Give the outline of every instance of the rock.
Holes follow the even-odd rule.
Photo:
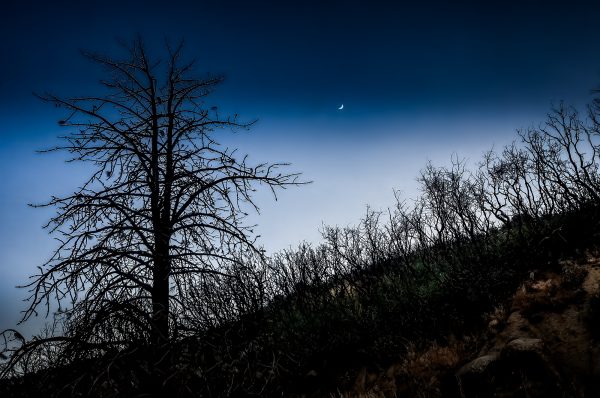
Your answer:
[[[541,356],[544,348],[542,340],[538,338],[516,338],[507,344],[502,351],[502,355],[511,355],[523,353],[534,353]]]
[[[537,338],[517,338],[510,341],[502,350],[500,354],[502,362],[511,368],[521,368],[528,373],[532,370],[538,373],[543,373],[547,375],[556,375],[553,366],[545,354],[544,345],[541,339]]]
[[[498,354],[493,353],[479,357],[463,366],[456,374],[457,377],[463,377],[466,375],[472,374],[476,375],[481,374],[488,369],[489,365],[493,363],[498,360]]]
[[[529,338],[517,338],[505,345],[500,353],[489,353],[470,362],[459,370],[456,374],[460,396],[467,398],[492,397],[510,397],[514,396],[544,398],[554,397],[559,398],[565,390],[560,375],[555,369],[544,354],[544,346],[541,339]]]
[[[308,377],[317,377],[318,375],[317,371],[313,369],[313,370],[308,371],[306,375]]]
[[[492,391],[492,381],[500,358],[497,353],[491,353],[479,357],[463,366],[455,375],[461,397],[491,396]]]
[[[496,338],[494,347],[489,351],[500,352],[506,344],[506,343],[519,338],[528,338],[532,335],[530,322],[522,316],[519,311],[515,311],[510,314],[505,323],[504,328]]]
[[[588,273],[584,281],[582,286],[586,293],[591,296],[596,294],[599,292],[600,282],[600,268],[591,268]]]
[[[500,321],[497,319],[492,319],[488,324],[488,330],[493,331],[497,331],[500,327]]]

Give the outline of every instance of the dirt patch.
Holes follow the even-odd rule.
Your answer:
[[[485,316],[483,321],[487,328],[476,338],[453,340],[446,347],[434,344],[419,350],[411,348],[405,359],[377,372],[364,368],[358,373],[353,391],[332,395],[336,397],[391,397],[404,396],[437,397],[581,397],[596,396],[600,388],[600,339],[594,339],[587,316],[591,299],[600,296],[600,258],[574,269],[574,264],[566,264],[561,273],[549,272],[534,274],[517,290],[508,306],[500,307]]]
[[[560,390],[562,396],[591,396],[600,377],[600,345],[592,337],[585,315],[585,311],[591,297],[598,294],[600,282],[600,264],[591,264],[587,267],[587,274],[580,287],[575,286],[571,283],[563,284],[560,275],[554,274],[540,275],[538,280],[532,279],[524,283],[514,295],[510,314],[504,324],[504,328],[497,333],[486,348],[480,352],[480,357],[488,358],[492,354],[498,359],[482,373],[471,372],[471,363],[477,363],[479,358],[466,365],[458,374],[466,375],[467,385],[470,389],[463,392],[465,396],[478,396],[482,393],[495,395],[511,394],[509,386],[519,390],[511,391],[519,397],[518,391],[524,392],[528,395],[539,393],[540,383],[552,385],[554,389]],[[541,344],[534,349],[523,349],[520,354],[529,353],[518,361],[510,361],[505,354],[511,346],[515,345],[515,341],[535,341]],[[532,373],[534,362],[537,369],[545,369],[544,373]],[[521,384],[512,375],[518,374],[522,377]],[[555,392],[546,390],[543,394],[552,394]],[[524,367],[528,360],[533,362]]]
[[[588,295],[593,295],[598,293],[600,288],[600,261],[590,266],[588,270],[588,274],[582,285],[582,287]]]

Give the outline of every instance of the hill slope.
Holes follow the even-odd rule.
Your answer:
[[[584,264],[564,263],[562,270],[531,273],[530,278],[522,284],[507,304],[485,317],[486,329],[476,336],[448,336],[446,344],[432,343],[420,349],[412,348],[404,360],[382,367],[362,367],[356,375],[353,386],[329,396],[394,397],[400,396],[441,397],[593,397],[600,389],[600,344],[598,340],[600,320],[600,258],[592,258]],[[328,395],[321,391],[315,395]]]

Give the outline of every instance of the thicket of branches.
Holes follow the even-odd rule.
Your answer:
[[[217,152],[207,134],[200,141],[210,148],[174,188],[181,189],[195,183],[197,169],[208,170],[211,181],[219,179],[212,174],[233,168],[243,182],[207,192],[201,205],[210,209],[209,218],[221,217],[218,225],[181,221],[183,214],[172,208],[172,234],[168,240],[173,262],[171,274],[177,281],[172,287],[168,349],[163,352],[159,385],[182,394],[203,396],[268,395],[293,390],[296,382],[306,383],[306,373],[316,369],[320,382],[335,380],[336,372],[370,360],[401,356],[407,345],[479,328],[482,313],[509,296],[521,278],[533,268],[552,267],[563,257],[583,255],[584,251],[597,245],[600,228],[600,110],[592,104],[583,115],[563,104],[551,111],[545,124],[518,131],[518,140],[498,151],[489,151],[475,168],[454,157],[448,167],[425,166],[418,178],[421,195],[409,201],[396,192],[396,205],[384,212],[369,209],[357,227],[325,226],[321,245],[305,244],[264,258],[239,223],[238,200],[252,204],[247,180],[259,179],[274,187],[296,182],[293,175],[273,175],[268,165],[250,168],[227,151]],[[156,321],[150,296],[137,295],[152,278],[149,273],[135,271],[154,260],[155,247],[144,248],[142,242],[120,238],[124,223],[105,231],[92,215],[88,185],[71,197],[51,201],[63,209],[86,209],[84,213],[65,213],[50,223],[63,225],[63,219],[78,220],[66,243],[70,253],[84,253],[89,233],[116,240],[112,247],[136,247],[134,258],[124,257],[134,272],[124,280],[138,282],[136,289],[121,289],[123,296],[107,295],[114,283],[121,283],[122,271],[102,245],[102,256],[85,254],[69,258],[68,267],[82,267],[98,281],[97,285],[79,278],[54,280],[47,289],[45,272],[36,280],[31,312],[50,291],[62,296],[80,291],[69,311],[57,315],[63,333],[42,335],[27,342],[15,331],[4,331],[8,364],[5,375],[27,373],[95,358],[96,371],[66,383],[69,391],[93,391],[99,395],[132,394],[146,384],[157,385],[156,360],[148,364],[143,348],[153,341],[152,326]],[[90,181],[109,190],[127,180],[129,196],[147,182],[142,169],[131,167],[126,158],[113,162],[109,151],[106,166]],[[127,215],[148,220],[135,230],[152,232],[149,242],[157,242],[151,210],[152,191],[139,190],[141,196],[122,204]],[[142,143],[146,136],[116,134],[118,138]],[[202,119],[218,125],[239,126],[231,120]],[[60,249],[49,265],[64,264]],[[69,109],[80,112],[78,101],[62,103]],[[192,194],[181,193],[179,203]],[[64,124],[79,125],[70,117]],[[176,272],[196,268],[202,272]],[[132,380],[136,381],[125,385],[118,380]],[[197,154],[198,147],[185,147]],[[234,230],[223,232],[222,225]],[[104,128],[92,134],[105,134]]]
[[[321,388],[336,390],[347,369],[400,358],[409,345],[464,334],[481,329],[483,313],[504,302],[531,270],[559,267],[559,260],[583,256],[600,242],[599,170],[600,132],[598,109],[590,106],[582,117],[575,109],[561,105],[551,111],[545,124],[518,131],[518,139],[500,150],[487,152],[475,168],[454,157],[448,167],[425,166],[419,177],[420,194],[415,200],[406,200],[397,192],[395,206],[385,211],[368,210],[356,227],[325,227],[322,232],[323,243],[316,245],[305,244],[276,254],[254,269],[262,269],[251,286],[261,300],[258,311],[240,315],[239,321],[204,337],[210,344],[199,343],[199,351],[212,353],[225,360],[206,374],[204,381],[234,395],[274,393],[308,388],[311,381]],[[193,366],[207,368],[207,363],[197,359]],[[236,338],[223,338],[226,330]],[[306,377],[312,372],[319,377]]]

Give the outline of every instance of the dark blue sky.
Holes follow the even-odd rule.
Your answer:
[[[197,59],[198,73],[226,74],[227,80],[212,97],[216,105],[259,122],[250,134],[221,137],[226,143],[240,147],[258,161],[290,161],[315,184],[283,193],[276,204],[267,194],[259,193],[262,214],[253,218],[259,225],[265,247],[271,252],[303,240],[318,241],[320,224],[355,224],[368,203],[379,209],[393,204],[393,187],[415,196],[414,179],[427,160],[443,164],[454,153],[476,162],[483,150],[510,142],[516,129],[541,122],[552,104],[561,100],[580,105],[590,100],[590,89],[600,86],[600,3],[575,1],[455,2],[325,1],[29,1],[3,1],[0,23],[0,231],[0,330],[15,323],[25,292],[12,289],[48,257],[55,243],[40,228],[52,212],[26,208],[28,202],[39,202],[75,188],[88,171],[73,165],[64,165],[59,156],[38,156],[34,151],[54,143],[62,113],[34,99],[32,92],[72,95],[96,93],[102,70],[77,55],[81,48],[119,56],[118,38],[129,40],[139,33],[144,37],[150,52],[160,56],[164,38],[186,40],[188,55]]]
[[[49,90],[71,93],[92,83],[95,70],[75,53],[80,48],[116,53],[115,37],[129,39],[137,32],[144,36],[150,47],[160,46],[163,37],[187,40],[189,54],[197,58],[202,69],[215,73],[225,73],[229,79],[222,93],[225,99],[249,113],[256,111],[263,117],[273,114],[308,115],[328,109],[331,102],[345,101],[362,115],[393,112],[429,111],[438,108],[506,105],[527,107],[569,90],[574,82],[589,81],[591,74],[597,74],[600,64],[597,34],[599,7],[583,2],[427,2],[353,1],[336,2],[258,1],[174,1],[169,2],[85,1],[12,1],[3,6],[1,83],[3,111],[19,112],[31,106],[31,91]]]

